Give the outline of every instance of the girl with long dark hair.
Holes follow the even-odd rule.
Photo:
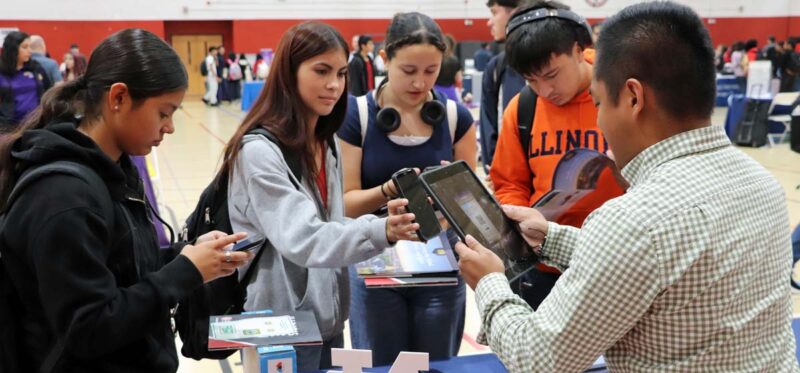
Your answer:
[[[101,372],[176,372],[178,361],[170,319],[170,309],[203,283],[232,273],[250,258],[250,254],[224,250],[246,235],[212,232],[200,237],[194,245],[179,244],[174,247],[179,254],[170,263],[163,263],[142,182],[128,155],[146,155],[174,130],[172,116],[182,102],[187,86],[187,74],[176,52],[156,35],[141,29],[126,29],[108,37],[95,48],[85,75],[47,91],[39,108],[12,134],[0,141],[0,263],[0,285],[9,302],[0,306],[1,310],[12,310],[18,326],[17,343],[4,348],[17,348],[20,366],[16,371]]]
[[[25,32],[13,31],[7,35],[4,41],[0,55],[0,132],[13,130],[26,116],[34,110],[39,103],[44,92],[52,86],[45,70],[35,61],[31,59],[30,38]]]
[[[222,172],[228,172],[230,179],[228,205],[233,228],[268,240],[257,263],[258,268],[247,290],[246,310],[271,309],[277,311],[309,310],[314,312],[324,343],[321,347],[297,347],[298,371],[315,370],[331,366],[330,351],[332,347],[342,347],[344,323],[348,316],[349,290],[347,266],[378,255],[395,240],[412,238],[418,225],[413,223],[414,215],[401,213],[407,200],[398,200],[389,205],[390,215],[387,219],[366,214],[354,220],[345,218],[342,184],[343,159],[334,138],[345,117],[347,106],[347,45],[339,33],[325,23],[307,22],[290,28],[281,38],[264,89],[226,148]],[[296,178],[282,155],[281,146],[299,156],[302,170],[302,177]],[[260,126],[279,138],[280,146],[260,135],[248,133]]]

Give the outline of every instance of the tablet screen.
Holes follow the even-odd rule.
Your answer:
[[[423,173],[421,177],[428,190],[445,215],[448,221],[463,239],[467,235],[471,235],[483,245],[496,253],[506,262],[508,258],[529,259],[532,254],[527,244],[521,237],[514,224],[504,214],[499,204],[469,168],[465,162],[460,161],[441,168]]]

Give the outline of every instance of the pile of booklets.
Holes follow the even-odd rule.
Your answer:
[[[270,311],[260,311],[234,315],[210,316],[209,339],[208,346],[211,351],[218,350],[239,349],[260,346],[289,345],[297,346],[310,345],[322,345],[322,340],[314,314],[310,311],[298,311],[286,313],[274,313]]]
[[[447,237],[447,233],[443,231],[437,237],[426,242],[399,241],[392,247],[385,250],[382,254],[355,265],[359,277],[363,278],[367,287],[445,286],[453,286],[458,284],[458,265]]]

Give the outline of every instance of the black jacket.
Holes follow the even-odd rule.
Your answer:
[[[368,63],[372,66],[373,80],[377,72],[376,71],[372,58],[368,57],[366,62],[358,52],[352,59],[348,65],[349,85],[348,89],[349,93],[355,96],[362,96],[369,92],[368,77],[366,63]]]
[[[108,191],[98,190],[76,176],[55,174],[43,177],[28,187],[7,213],[5,230],[0,231],[0,244],[3,248],[3,263],[22,303],[19,314],[21,333],[19,345],[23,364],[34,364],[23,371],[35,371],[60,338],[66,338],[66,346],[55,372],[173,372],[177,370],[178,360],[170,323],[170,308],[202,283],[201,274],[186,257],[180,256],[162,267],[155,232],[148,213],[142,182],[128,157],[123,155],[117,164],[103,153],[91,139],[76,130],[74,123],[60,123],[38,130],[27,131],[14,145],[12,155],[21,167],[19,172],[58,160],[70,160],[92,167],[105,182]],[[113,204],[113,216],[103,216],[101,193],[109,193]]]
[[[13,121],[15,109],[14,93],[10,86],[3,84],[0,80],[0,132],[6,131],[12,129],[18,124]],[[33,73],[36,78],[37,86],[37,93],[40,100],[45,91],[52,87],[53,83],[50,80],[45,70],[35,61],[31,59],[29,62],[24,65],[21,70]],[[8,76],[4,77],[8,79],[12,78]]]

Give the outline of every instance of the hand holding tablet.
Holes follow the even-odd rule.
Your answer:
[[[449,223],[464,242],[469,234],[481,244],[499,256],[506,265],[506,276],[511,279],[538,261],[536,256],[519,233],[517,225],[505,216],[500,205],[465,162],[459,161],[422,173],[420,178],[429,194],[434,200]]]

